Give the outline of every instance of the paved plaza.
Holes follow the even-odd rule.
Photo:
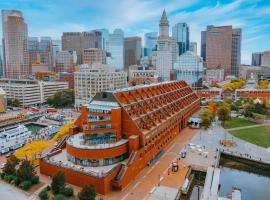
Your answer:
[[[247,142],[231,135],[228,131],[223,128],[217,123],[213,123],[212,127],[207,130],[200,130],[199,133],[194,136],[191,142],[197,145],[205,146],[208,149],[216,150],[217,148],[221,150],[222,151],[227,152],[231,154],[259,161],[264,161],[262,162],[270,163],[270,154],[269,150]],[[236,146],[232,147],[227,147],[223,146],[220,144],[220,140],[225,140],[223,139],[230,140],[231,140],[236,143]]]

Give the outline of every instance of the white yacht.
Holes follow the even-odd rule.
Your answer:
[[[6,153],[10,151],[15,150],[23,146],[31,137],[32,132],[27,129],[24,125],[18,125],[18,126],[10,128],[7,128],[0,130],[0,154]]]

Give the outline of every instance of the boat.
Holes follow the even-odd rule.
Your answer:
[[[13,151],[21,147],[31,138],[32,132],[27,129],[28,128],[23,125],[17,125],[19,126],[11,127],[0,130],[0,154],[9,153],[7,152]]]

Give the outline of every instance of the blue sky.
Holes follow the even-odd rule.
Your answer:
[[[107,28],[111,31],[115,28],[122,28],[127,36],[131,36],[135,35],[142,36],[147,32],[152,31],[158,31],[158,21],[163,9],[166,9],[171,26],[178,22],[185,22],[189,24],[191,41],[196,41],[200,47],[200,33],[208,24],[219,25],[232,25],[243,30],[242,38],[242,63],[250,64],[251,56],[251,52],[259,51],[270,50],[270,0],[235,0],[237,1],[225,0],[216,1],[212,0],[97,0],[0,0],[0,9],[18,9],[22,11],[28,26],[29,32],[29,36],[50,36],[54,39],[60,39],[62,32],[67,31],[85,31],[100,28]]]

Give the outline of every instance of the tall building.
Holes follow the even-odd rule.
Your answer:
[[[77,32],[64,32],[62,36],[62,50],[65,51],[76,51],[77,57],[78,57],[77,62],[78,64],[82,64],[83,62],[83,53],[84,49],[93,48],[102,48],[102,32],[97,30],[92,30],[94,31],[82,32],[83,33]]]
[[[261,66],[265,66],[270,67],[270,51],[264,51],[262,55]]]
[[[57,73],[60,72],[64,72],[73,73],[74,71],[75,66],[77,61],[77,56],[75,51],[59,51],[56,57],[56,66],[55,70]]]
[[[120,29],[115,29],[113,33],[108,35],[110,36],[109,37],[107,45],[107,53],[108,51],[107,63],[112,66],[118,69],[123,70],[124,68],[124,32]]]
[[[108,49],[107,48],[107,44],[109,37],[109,33],[108,29],[102,28],[104,29],[97,29],[98,32],[99,30],[102,34],[102,47],[100,47],[104,50]]]
[[[184,53],[189,50],[189,28],[187,24],[185,23],[177,23],[177,24],[173,26],[172,31],[172,37],[177,41],[179,49],[179,55],[183,54]]]
[[[174,70],[176,74],[176,80],[183,80],[189,84],[191,86],[198,86],[198,82],[202,82],[203,72],[203,59],[199,56],[195,54],[196,53],[190,51],[186,51],[186,52],[179,56],[174,64]]]
[[[41,64],[45,64],[51,67],[52,70],[53,64],[53,45],[51,37],[41,37],[40,40],[39,45],[40,61]]]
[[[241,49],[242,33],[242,29],[238,29],[233,29],[232,36],[232,47],[231,64],[231,71],[232,75],[236,76],[237,78],[239,75],[239,68],[241,64]]]
[[[2,47],[0,44],[0,77],[1,79],[4,75],[3,62],[3,56]]]
[[[190,42],[189,45],[189,51],[193,52],[193,53],[197,54],[197,42]]]
[[[39,64],[40,62],[39,44],[39,38],[37,37],[29,37],[28,40],[28,45],[29,57],[29,61],[30,65],[35,64]]]
[[[263,52],[254,52],[256,53],[252,53],[252,60],[251,65],[254,66],[261,66],[261,63]]]
[[[106,53],[103,49],[99,48],[87,48],[89,49],[84,49],[83,58],[84,64],[93,65],[91,64],[96,63],[105,64],[106,60]]]
[[[238,76],[241,59],[241,29],[233,29],[232,26],[221,26],[217,27],[213,26],[207,26],[207,30],[202,32],[201,44],[202,50],[201,54],[207,66],[207,69],[224,69],[225,76],[231,75]]]
[[[102,48],[102,32],[100,31],[95,30],[87,32],[82,32],[81,38],[82,40],[82,49],[85,50],[83,49],[94,48]]]
[[[159,76],[162,81],[165,81],[170,80],[170,73],[173,68],[173,64],[174,64],[178,55],[178,45],[175,39],[169,36],[169,22],[165,11],[164,9],[159,25],[159,36],[157,42],[156,63],[156,68],[158,72]]]
[[[142,41],[140,37],[127,37],[125,38],[124,39],[124,56],[125,54],[124,67],[125,71],[128,71],[128,67],[132,65],[136,65],[140,63],[141,54],[142,46]]]
[[[81,33],[79,32],[64,32],[61,39],[62,43],[62,51],[75,51],[77,55],[77,64],[82,64],[83,62],[82,58],[83,56],[83,51],[81,39]]]
[[[53,59],[53,65],[54,69],[56,66],[56,62],[55,64],[57,53],[61,51],[61,40],[52,40],[52,50],[53,54],[52,52],[53,56],[52,55]]]
[[[23,13],[17,10],[2,10],[2,19],[3,41],[3,49],[4,61],[5,77],[10,78],[21,78],[29,75],[30,73],[29,63],[28,44],[28,31],[27,24],[24,22]]]
[[[75,108],[79,108],[83,105],[89,103],[96,94],[97,93],[102,91],[113,90],[123,88],[127,86],[127,73],[123,71],[118,72],[111,66],[99,63],[95,63],[90,66],[86,64],[80,65],[78,70],[74,74],[75,101]]]
[[[150,33],[146,33],[144,37],[145,37],[144,52],[144,56],[146,56],[150,58],[152,57],[152,52],[155,51],[156,51],[157,47],[157,43],[158,33],[156,32],[148,32]]]

